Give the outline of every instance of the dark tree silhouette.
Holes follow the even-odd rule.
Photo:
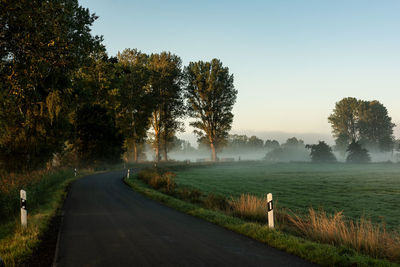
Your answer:
[[[351,144],[348,146],[347,150],[348,154],[346,160],[346,162],[351,163],[367,163],[371,161],[371,159],[367,149],[363,148],[360,143],[354,140],[353,140]]]
[[[316,162],[320,163],[327,162],[336,162],[336,158],[332,152],[332,148],[327,144],[323,141],[319,141],[319,143],[318,144],[310,145],[306,145],[306,148],[310,149],[310,155],[312,162]]]

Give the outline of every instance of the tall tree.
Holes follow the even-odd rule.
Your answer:
[[[0,2],[1,15],[0,20],[0,86],[0,158],[6,168],[11,169],[29,169],[39,167],[51,158],[53,153],[61,150],[66,137],[64,133],[68,131],[67,113],[69,112],[71,77],[73,72],[84,63],[90,54],[100,46],[101,38],[91,36],[90,27],[97,17],[90,14],[88,10],[80,7],[77,0],[44,1],[34,0],[5,0]]]
[[[153,94],[153,100],[156,105],[153,111],[151,123],[154,134],[154,144],[156,161],[159,161],[161,157],[160,152],[162,146],[164,160],[168,160],[167,151],[168,153],[168,144],[172,139],[176,131],[180,131],[182,123],[178,120],[184,115],[184,107],[182,87],[181,85],[182,81],[181,60],[179,57],[169,52],[163,52],[160,54],[152,54],[149,59],[148,66],[150,73],[150,83]]]
[[[358,138],[357,122],[358,118],[358,112],[359,102],[356,98],[348,97],[349,98],[344,98],[340,101],[336,103],[333,113],[329,116],[328,121],[331,122],[333,135],[336,139],[336,148],[343,154],[344,154],[349,143],[353,140],[357,140]]]
[[[147,67],[148,61],[148,56],[135,49],[125,49],[122,53],[118,53],[119,64],[121,68],[119,77],[120,83],[116,93],[116,111],[117,123],[125,138],[125,144],[130,151],[132,145],[134,163],[138,161],[139,149],[138,149],[145,140],[149,126],[149,122],[154,106],[154,104],[151,99],[151,93],[149,85],[150,79],[150,72]]]
[[[393,147],[394,138],[393,137],[393,129],[395,125],[392,123],[391,119],[388,115],[387,109],[378,101],[363,101],[352,98],[345,98],[337,103],[333,113],[329,116],[328,120],[331,124],[333,129],[333,134],[336,139],[336,148],[344,154],[348,145],[354,140],[359,141],[366,147],[375,151],[390,151]]]
[[[188,110],[190,115],[196,120],[189,124],[196,128],[195,132],[200,138],[205,137],[211,149],[213,162],[217,160],[216,148],[225,142],[233,120],[232,108],[236,100],[237,91],[234,87],[233,80],[233,75],[229,73],[229,69],[223,66],[221,60],[214,59],[209,62],[197,61],[199,62],[190,62],[185,71],[186,88],[185,93],[188,103]]]
[[[375,101],[360,101],[358,127],[360,139],[360,143],[367,147],[369,150],[376,151],[392,151],[394,143],[393,130],[395,124],[392,123],[391,119],[388,115],[387,109],[378,101],[374,100]]]

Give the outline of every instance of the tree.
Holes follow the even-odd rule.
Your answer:
[[[68,115],[69,111],[71,79],[72,75],[80,65],[84,63],[90,54],[100,46],[101,38],[91,36],[90,27],[97,17],[90,14],[88,10],[80,7],[77,0],[44,1],[34,0],[23,0],[19,1],[5,0],[0,2],[0,70],[0,157],[4,167],[11,170],[22,169],[33,169],[41,166],[52,157],[54,152],[61,151],[68,132]]]
[[[272,150],[280,147],[280,145],[278,141],[277,140],[273,140],[267,139],[269,140],[266,140],[264,145],[267,150]]]
[[[348,146],[347,150],[348,154],[346,160],[346,162],[351,163],[367,163],[371,161],[371,159],[367,149],[363,148],[360,143],[354,140],[353,140],[351,144]]]
[[[189,124],[195,128],[195,132],[200,138],[204,136],[210,146],[212,153],[212,160],[216,162],[217,158],[216,149],[225,142],[233,120],[233,115],[231,111],[236,100],[237,92],[233,84],[233,75],[229,73],[229,69],[223,66],[221,60],[214,59],[210,62],[205,62],[201,61],[195,62],[190,62],[185,69],[185,74],[186,88],[185,93],[188,103],[188,108],[189,114],[196,120]]]
[[[393,129],[395,125],[392,123],[391,119],[388,115],[386,108],[378,101],[363,101],[352,98],[345,98],[337,103],[333,113],[329,116],[328,120],[331,124],[333,129],[333,134],[336,139],[336,149],[340,151],[344,154],[345,150],[352,141],[352,140],[359,141],[365,146],[372,150],[379,151],[390,151],[393,147],[394,138],[393,137]]]
[[[323,141],[319,141],[319,143],[317,144],[310,145],[306,145],[306,148],[310,149],[310,155],[312,162],[325,163],[327,163],[336,162],[336,158],[333,153],[331,147]]]
[[[262,149],[264,146],[264,141],[259,138],[255,136],[251,136],[248,140],[248,143],[247,144],[249,148],[254,149]]]
[[[286,139],[288,140],[279,147],[277,147],[267,153],[265,159],[269,161],[279,161],[283,162],[298,161],[308,161],[310,160],[309,153],[305,147],[304,142],[304,141],[295,137],[291,137],[293,138]]]
[[[146,138],[147,132],[150,126],[149,121],[155,105],[152,101],[151,91],[149,87],[150,77],[150,72],[147,67],[148,61],[148,56],[135,49],[125,49],[122,53],[118,53],[119,77],[119,84],[115,94],[116,103],[115,107],[117,124],[124,136],[125,141],[125,145],[129,151],[133,150],[133,161],[138,162],[139,148]]]
[[[98,105],[93,105],[87,104],[80,108],[77,113],[77,148],[80,161],[85,164],[112,163],[118,162],[122,153],[122,137],[118,132],[116,127],[114,118],[108,113],[107,109]]]
[[[164,160],[168,160],[168,144],[177,131],[181,130],[182,123],[178,120],[185,114],[182,88],[181,85],[182,79],[181,64],[181,60],[179,57],[168,52],[163,52],[160,54],[152,54],[149,59],[148,66],[150,73],[150,83],[152,91],[152,97],[156,105],[153,110],[151,123],[154,131],[154,144],[156,161],[160,160],[160,150],[162,146],[163,152]]]
[[[333,135],[336,139],[336,148],[343,153],[344,153],[349,143],[353,140],[357,140],[358,138],[357,122],[358,118],[358,110],[359,102],[356,98],[348,97],[349,98],[344,98],[340,101],[336,103],[333,113],[329,116],[328,121],[331,123],[333,131]]]
[[[391,119],[388,115],[387,109],[378,101],[374,100],[375,101],[361,101],[359,109],[359,118],[358,127],[360,139],[360,143],[362,144],[371,150],[378,151],[391,151],[393,147],[394,143],[393,130],[395,124],[392,123]]]

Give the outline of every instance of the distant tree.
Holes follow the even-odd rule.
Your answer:
[[[285,143],[282,144],[282,147],[289,148],[304,148],[305,146],[304,141],[302,139],[298,139],[295,137],[291,137],[293,138],[288,138]]]
[[[251,136],[248,140],[247,145],[249,148],[254,149],[262,149],[264,146],[264,141],[256,136]]]
[[[333,135],[336,139],[336,149],[344,154],[347,147],[349,143],[353,140],[358,140],[358,132],[357,127],[359,102],[356,98],[348,97],[349,98],[344,98],[340,101],[336,103],[335,108],[332,114],[328,117],[328,121],[331,123],[333,131]]]
[[[227,142],[227,147],[234,151],[247,149],[248,139],[249,139],[246,135],[242,135],[235,134],[231,135],[228,135]]]
[[[168,143],[171,142],[173,137],[177,131],[181,131],[182,127],[182,123],[179,119],[183,117],[185,112],[183,97],[182,84],[181,59],[177,56],[168,52],[163,52],[160,54],[154,54],[150,55],[148,66],[150,73],[150,85],[152,89],[152,101],[156,104],[153,111],[151,123],[154,133],[154,144],[156,161],[160,161],[160,150],[162,147],[164,160],[168,160],[167,151],[168,153]]]
[[[347,150],[348,154],[346,160],[346,162],[351,163],[367,163],[371,161],[371,159],[367,149],[363,148],[360,143],[354,140],[353,140],[351,144],[348,146]]]
[[[309,153],[304,144],[304,141],[295,137],[290,138],[284,143],[279,147],[275,148],[267,153],[265,159],[268,161],[278,161],[282,162],[299,161],[310,161]]]
[[[327,144],[323,141],[319,141],[319,143],[318,144],[310,145],[306,145],[306,148],[310,149],[310,155],[312,162],[316,162],[320,163],[327,162],[327,163],[332,162],[336,162],[336,158],[332,152],[332,148]]]
[[[394,141],[393,134],[393,129],[395,125],[392,123],[391,119],[388,115],[387,110],[379,101],[363,101],[348,97],[343,99],[337,103],[333,113],[329,116],[328,121],[331,123],[336,144],[336,149],[344,154],[347,147],[353,140],[360,141],[360,143],[371,150],[378,151],[388,151],[392,150]]]
[[[233,75],[229,73],[229,69],[223,66],[221,60],[214,59],[210,62],[190,62],[185,71],[186,88],[185,93],[188,103],[188,109],[189,113],[196,121],[189,124],[195,128],[195,133],[200,137],[205,137],[207,142],[210,146],[212,154],[212,160],[217,161],[217,148],[222,146],[226,141],[233,119],[232,108],[236,101],[237,91],[234,87],[233,82]]]
[[[367,147],[371,150],[378,151],[391,151],[394,144],[393,129],[395,125],[391,120],[391,119],[388,115],[387,109],[378,101],[374,100],[375,101],[360,101],[358,126],[360,143]]]
[[[276,140],[268,140],[270,139],[266,140],[264,145],[267,150],[272,150],[276,148],[279,148],[280,146],[279,142]]]

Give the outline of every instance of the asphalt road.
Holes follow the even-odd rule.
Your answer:
[[[55,264],[57,266],[169,266],[313,266],[297,257],[278,250],[200,219],[179,212],[149,199],[135,192],[122,182],[122,172],[112,172],[88,176],[74,182],[70,189],[65,205],[65,212]]]

